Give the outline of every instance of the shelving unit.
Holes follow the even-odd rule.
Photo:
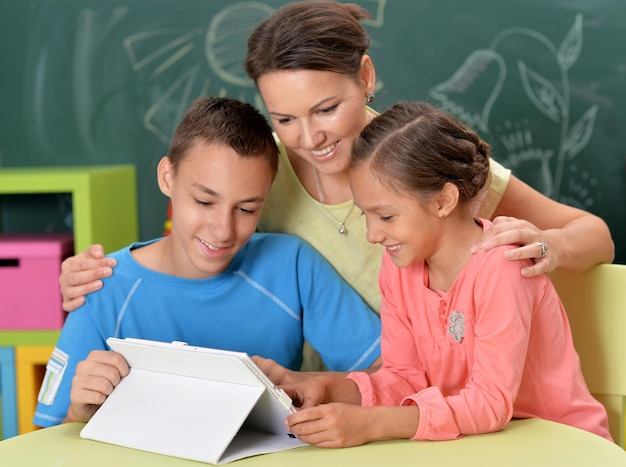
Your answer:
[[[113,166],[0,168],[0,195],[70,193],[72,198],[73,230],[75,251],[84,251],[90,244],[101,243],[107,251],[114,251],[138,239],[138,226],[136,170],[132,165]]]
[[[106,166],[0,168],[0,196],[39,194],[53,194],[66,193],[71,195],[73,224],[74,252],[82,252],[94,243],[102,244],[106,252],[112,252],[138,240],[138,222],[136,176],[135,166],[130,165]],[[32,330],[18,329],[0,329],[0,347],[2,359],[2,367],[0,391],[3,431],[1,439],[30,431],[36,428],[32,423],[37,396],[47,361],[58,338],[61,329]],[[13,363],[7,361],[7,356],[13,356]]]

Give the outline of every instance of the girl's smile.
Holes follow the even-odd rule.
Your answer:
[[[397,255],[402,248],[403,245],[401,244],[398,244],[390,246],[383,245],[390,256],[394,256]]]

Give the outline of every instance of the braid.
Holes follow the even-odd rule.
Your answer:
[[[353,145],[351,166],[356,167],[371,158],[372,169],[379,174],[381,178],[404,190],[418,192],[429,195],[438,193],[446,183],[453,183],[458,187],[461,201],[467,202],[477,195],[489,179],[489,166],[490,146],[475,132],[450,115],[426,103],[400,102],[373,120],[363,131]]]

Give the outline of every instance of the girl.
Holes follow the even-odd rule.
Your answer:
[[[387,438],[406,438],[440,440],[500,430],[513,418],[539,417],[578,427],[610,439],[605,409],[590,394],[583,379],[564,308],[547,275],[522,278],[516,265],[506,261],[504,253],[514,246],[503,246],[471,255],[470,248],[493,223],[474,216],[471,204],[489,178],[489,146],[475,133],[450,116],[424,103],[399,103],[372,121],[355,142],[350,167],[350,180],[356,205],[363,211],[368,231],[367,240],[385,247],[379,281],[383,299],[381,315],[383,366],[374,373],[352,372],[345,380],[321,375],[284,387],[304,408],[287,419],[288,428],[303,441],[322,447],[345,447]]]

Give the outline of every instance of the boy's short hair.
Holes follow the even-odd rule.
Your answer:
[[[231,148],[242,157],[263,157],[267,162],[274,177],[277,171],[279,152],[268,121],[256,108],[249,104],[232,98],[224,97],[204,97],[195,100],[193,104],[187,111],[175,132],[167,155],[174,169],[185,156],[189,149],[200,141],[204,144],[221,144]]]

